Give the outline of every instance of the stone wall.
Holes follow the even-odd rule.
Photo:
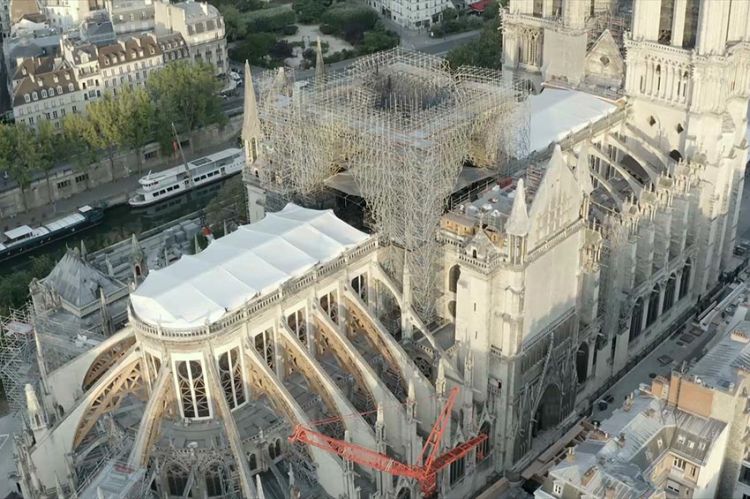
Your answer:
[[[104,157],[92,167],[84,171],[69,165],[53,173],[49,180],[49,187],[45,177],[35,181],[25,190],[25,206],[27,210],[43,207],[53,202],[69,198],[85,191],[104,186],[128,177],[137,177],[150,170],[157,171],[174,165],[175,161],[171,155],[162,155],[156,142],[145,147],[143,151],[144,159],[139,169],[137,153],[132,151],[117,154],[111,164],[109,158]],[[188,158],[192,156],[191,152],[214,147],[238,135],[242,124],[242,116],[238,115],[229,119],[228,123],[222,128],[214,125],[199,130],[190,137],[188,145],[183,142],[183,148]],[[0,219],[6,219],[25,212],[23,195],[19,187],[0,192]],[[111,200],[111,194],[102,189],[100,200]]]

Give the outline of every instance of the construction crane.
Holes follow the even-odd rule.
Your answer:
[[[386,455],[347,441],[335,439],[300,425],[296,425],[292,434],[289,438],[289,442],[307,444],[338,455],[352,462],[394,475],[413,479],[418,482],[425,498],[433,496],[437,489],[437,473],[457,460],[462,458],[488,438],[487,434],[481,434],[439,455],[441,442],[451,416],[451,412],[459,391],[458,386],[450,390],[448,399],[441,411],[424,445],[416,464],[413,465],[402,463]]]

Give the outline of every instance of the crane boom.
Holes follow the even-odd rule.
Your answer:
[[[452,409],[458,394],[459,389],[455,386],[450,392],[447,402],[440,413],[423,448],[422,452],[416,465],[410,465],[402,463],[386,455],[350,442],[333,438],[300,425],[296,425],[293,434],[288,438],[291,443],[297,442],[307,444],[338,455],[352,462],[388,473],[392,475],[414,479],[419,482],[423,495],[428,498],[433,495],[437,488],[437,473],[450,464],[464,457],[473,449],[488,439],[488,435],[480,434],[438,456],[440,444],[450,418]]]
[[[423,447],[418,463],[428,469],[432,467],[433,462],[438,454],[443,435],[450,419],[452,409],[458,394],[459,388],[454,386],[450,391],[448,399],[445,405],[442,409]]]
[[[387,472],[393,475],[402,476],[419,480],[421,476],[421,468],[403,464],[385,455],[353,443],[332,438],[304,427],[297,425],[289,440],[308,444],[341,456],[356,463]]]

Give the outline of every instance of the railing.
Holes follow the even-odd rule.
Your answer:
[[[370,238],[363,244],[344,253],[330,262],[319,265],[298,278],[290,280],[280,286],[280,288],[269,294],[255,298],[236,311],[230,313],[213,323],[200,326],[181,328],[174,328],[149,324],[139,319],[130,304],[129,306],[129,315],[136,332],[156,337],[187,341],[219,333],[231,326],[243,321],[275,304],[279,303],[285,296],[292,295],[345,267],[349,263],[357,260],[375,251],[378,246],[378,238]]]

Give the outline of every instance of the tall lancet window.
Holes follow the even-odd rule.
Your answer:
[[[219,371],[221,383],[225,397],[230,408],[234,409],[242,405],[246,400],[242,374],[242,368],[239,356],[239,349],[236,347],[224,353],[219,356]]]
[[[210,411],[206,383],[201,361],[197,360],[177,361],[177,372],[183,418],[205,418],[210,417]]]

